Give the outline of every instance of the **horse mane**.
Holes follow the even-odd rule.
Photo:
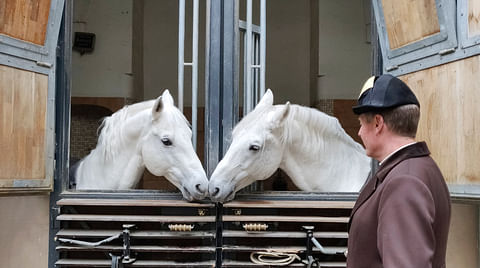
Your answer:
[[[129,105],[127,105],[110,116],[104,118],[97,131],[99,135],[97,146],[94,150],[100,154],[105,161],[113,159],[115,155],[118,155],[119,150],[123,145],[125,140],[125,136],[122,131],[123,127],[126,123],[128,118],[153,107],[155,100],[149,100]],[[191,129],[190,124],[183,114],[178,109],[174,108],[169,110],[172,111],[171,116],[169,120],[182,122],[187,124]]]
[[[357,151],[364,154],[364,148],[349,135],[345,131],[342,127],[337,118],[329,115],[319,110],[313,108],[297,105],[291,105],[286,121],[284,125],[284,130],[281,138],[283,143],[287,143],[291,142],[293,137],[297,140],[303,141],[300,145],[313,151],[318,152],[324,151],[329,139],[335,140],[345,144]],[[292,127],[297,121],[303,123],[302,126],[309,126],[306,128],[303,127],[301,131],[297,131]]]
[[[128,117],[132,115],[132,113],[129,114],[129,109],[131,105],[127,105],[122,108],[110,116],[103,118],[102,122],[97,131],[99,135],[98,141],[95,150],[102,155],[102,159],[107,160],[113,159],[116,154],[117,156],[118,150],[123,142],[122,127]]]

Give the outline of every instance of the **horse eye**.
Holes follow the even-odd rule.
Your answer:
[[[171,139],[166,138],[162,138],[161,140],[164,145],[167,146],[171,146],[172,144],[173,143],[169,140]]]
[[[254,151],[258,151],[260,148],[260,146],[258,145],[250,145],[249,150]]]

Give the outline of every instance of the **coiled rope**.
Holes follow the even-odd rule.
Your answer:
[[[295,253],[280,252],[271,250],[267,251],[263,251],[253,252],[250,254],[250,258],[253,263],[257,264],[277,266],[285,266],[290,264],[296,260],[301,261],[301,258]]]

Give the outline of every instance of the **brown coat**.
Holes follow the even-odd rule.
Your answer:
[[[386,160],[361,192],[350,217],[347,264],[347,268],[390,268],[394,267],[403,268],[444,268],[445,264],[446,247],[449,227],[451,206],[449,193],[443,177],[439,169],[431,157],[427,146],[423,141],[404,148],[397,152]]]

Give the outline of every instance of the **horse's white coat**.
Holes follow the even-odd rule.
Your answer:
[[[131,189],[136,187],[146,167],[153,174],[157,176],[164,176],[179,189],[187,200],[202,199],[206,196],[208,188],[208,180],[200,161],[195,152],[191,141],[192,133],[187,120],[183,115],[174,105],[173,98],[166,89],[160,98],[126,106],[103,121],[97,146],[91,153],[81,160],[75,174],[77,189],[107,189],[112,190]]]
[[[366,156],[365,152],[362,146],[354,141],[343,129],[336,118],[327,115],[315,109],[290,104],[280,105],[273,105],[273,94],[269,89],[255,109],[239,122],[232,132],[232,142],[227,152],[214,171],[209,181],[209,194],[212,201],[223,202],[233,199],[237,191],[257,180],[264,180],[269,177],[279,168],[286,172],[298,188],[305,191],[340,192],[353,192],[358,191],[364,183],[370,171],[370,158]]]

